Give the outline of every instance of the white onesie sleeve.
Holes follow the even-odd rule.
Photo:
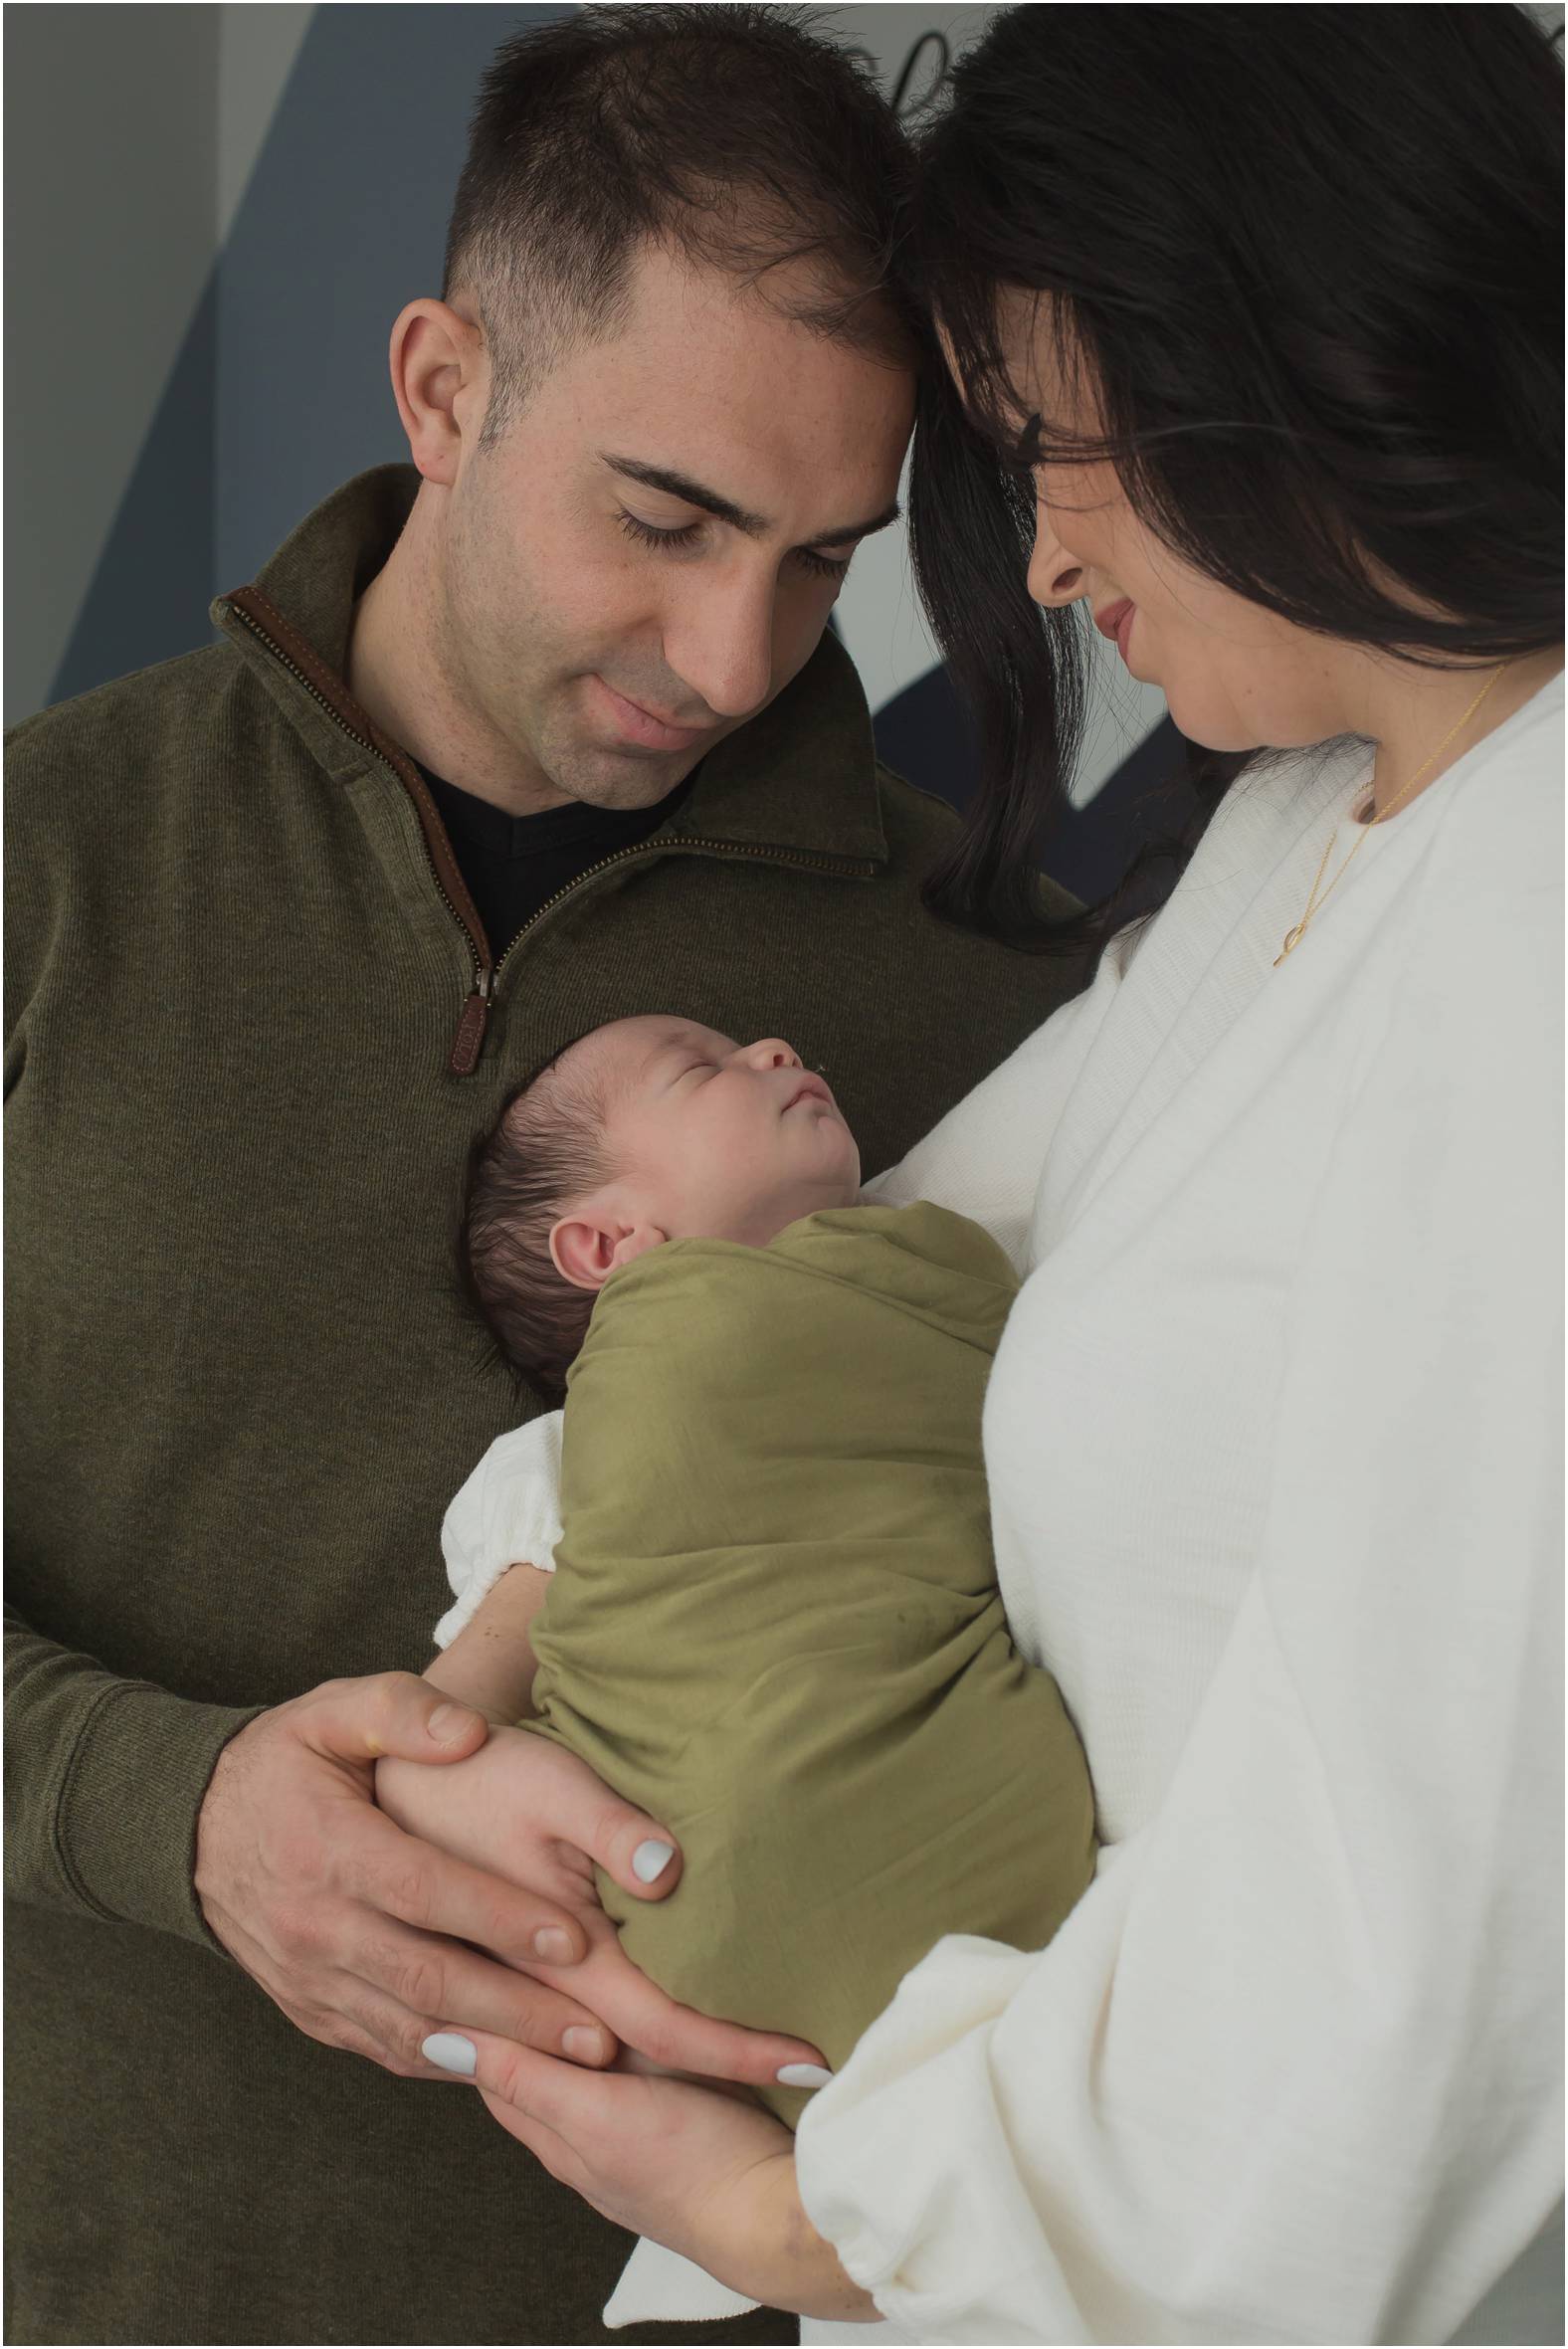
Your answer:
[[[467,1625],[488,1593],[512,1564],[525,1563],[553,1572],[555,1547],[560,1538],[559,1503],[562,1414],[557,1410],[496,1438],[450,1505],[441,1530],[444,1558],[455,1603],[435,1627],[436,1646],[445,1649]]]

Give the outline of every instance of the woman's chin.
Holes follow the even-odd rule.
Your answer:
[[[1233,709],[1218,709],[1200,693],[1187,694],[1180,686],[1164,686],[1169,717],[1186,740],[1202,749],[1215,752],[1240,753],[1276,745],[1259,732],[1256,721],[1247,722]],[[1162,681],[1152,679],[1145,682],[1161,685]]]

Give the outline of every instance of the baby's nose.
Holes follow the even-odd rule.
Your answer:
[[[772,1038],[758,1041],[746,1049],[744,1057],[752,1068],[765,1069],[782,1067],[799,1068],[802,1064],[799,1057],[788,1043],[780,1039]]]

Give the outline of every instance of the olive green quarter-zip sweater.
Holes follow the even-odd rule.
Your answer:
[[[354,599],[384,560],[408,511],[415,477],[393,468],[352,483],[305,521],[252,587],[213,607],[223,641],[29,720],[10,744],[7,818],[8,1606],[7,1931],[9,2161],[7,2338],[18,2343],[591,2343],[628,2240],[555,2183],[459,2088],[403,2080],[303,2038],[210,1939],[191,1888],[195,1820],[219,1751],[254,1712],[337,1674],[423,1666],[446,1595],[437,1537],[445,1505],[493,1438],[530,1411],[460,1300],[452,1251],[466,1156],[518,1078],[563,1043],[610,1017],[672,1009],[740,1036],[782,1031],[833,1082],[872,1171],[893,1160],[1050,1012],[1077,974],[945,930],[919,908],[918,881],[953,833],[950,813],[878,767],[858,679],[831,637],[774,704],[711,753],[680,811],[649,841],[593,870],[539,912],[496,965],[418,771],[353,704],[341,680]],[[792,2340],[795,2321],[764,2312],[705,2338]]]

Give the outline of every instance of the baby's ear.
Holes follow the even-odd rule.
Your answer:
[[[665,1231],[647,1222],[638,1222],[625,1227],[614,1251],[611,1270],[625,1265],[649,1250],[665,1243],[669,1236]]]
[[[607,1209],[597,1210],[590,1208],[559,1220],[549,1233],[550,1257],[561,1276],[572,1284],[597,1291],[615,1269],[665,1241],[667,1234],[648,1223],[631,1222]]]

